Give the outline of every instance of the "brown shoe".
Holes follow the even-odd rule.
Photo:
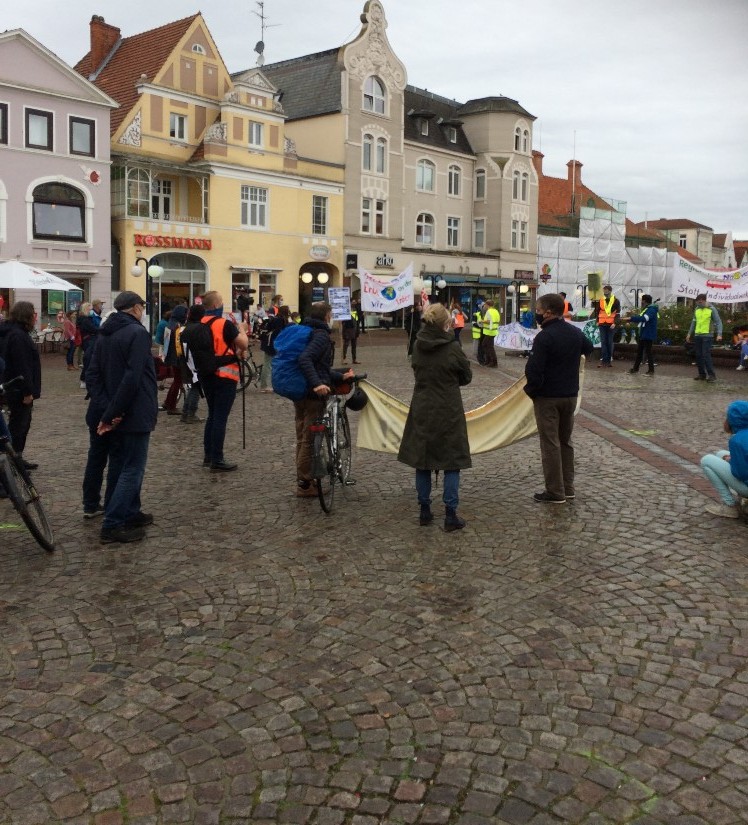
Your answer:
[[[303,482],[305,481],[299,481],[297,485],[296,492],[296,497],[317,497],[317,484],[313,481]]]

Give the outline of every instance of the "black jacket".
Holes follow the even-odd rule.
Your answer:
[[[100,420],[109,424],[114,418],[123,417],[117,429],[124,432],[151,432],[156,426],[158,408],[157,395],[157,383],[151,347],[151,337],[147,330],[134,316],[124,312],[119,312],[109,317],[100,329],[86,376],[87,389],[90,395],[90,410],[95,416],[101,409]]]
[[[333,349],[330,328],[322,321],[307,317],[302,324],[312,327],[312,335],[303,353],[299,356],[298,364],[307,382],[309,389],[308,397],[317,398],[312,389],[323,384],[330,386],[334,386],[342,382],[343,372],[332,369]]]
[[[532,349],[525,368],[527,383],[524,390],[530,398],[545,397],[553,398],[576,397],[579,392],[579,367],[581,355],[589,356],[593,350],[593,345],[578,328],[561,318],[553,318],[544,322],[541,330],[535,338]]]
[[[81,344],[84,348],[92,345],[95,338],[98,334],[100,329],[92,319],[90,316],[80,316],[76,322],[76,327],[79,329],[81,337]]]
[[[289,322],[281,315],[276,315],[267,317],[265,330],[268,331],[266,335],[260,334],[260,345],[262,351],[270,355],[275,355],[276,352],[273,346],[273,342],[277,337],[280,332]]]
[[[41,394],[41,371],[39,353],[27,330],[15,321],[0,323],[0,354],[6,362],[3,380],[8,381],[18,376],[23,376],[24,380],[14,393],[16,396],[19,392],[24,396],[32,395],[37,400]]]

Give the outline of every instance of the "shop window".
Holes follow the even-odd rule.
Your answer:
[[[52,182],[37,186],[33,192],[33,238],[40,239],[79,242],[85,242],[85,199],[82,192],[67,184]]]

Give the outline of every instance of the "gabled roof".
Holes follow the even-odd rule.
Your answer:
[[[137,101],[139,96],[136,88],[142,81],[151,83],[195,20],[200,17],[199,13],[121,40],[116,46],[111,56],[93,82],[119,103],[121,107],[111,114],[111,134],[115,132]],[[90,50],[73,68],[85,77],[94,74],[100,67],[91,65]]]
[[[288,120],[294,120],[338,112],[342,110],[341,85],[342,63],[339,59],[340,47],[325,51],[263,66],[262,72],[278,89],[282,93],[281,104]],[[245,70],[232,76],[232,80],[247,71]]]
[[[418,88],[407,85],[404,94],[405,117],[404,122],[404,139],[447,150],[473,154],[472,148],[462,128],[462,122],[457,115],[457,110],[461,104]],[[420,120],[425,117],[429,119],[429,133],[425,136],[421,134]],[[457,142],[453,143],[448,139],[447,126],[453,126],[457,131]]]
[[[665,230],[672,229],[704,229],[712,232],[712,228],[695,222],[689,219],[682,218],[676,219],[666,219],[662,218],[657,220],[650,220],[639,222],[642,225],[646,224],[648,228]]]
[[[748,265],[748,240],[740,241],[735,241],[733,242],[736,258],[736,264],[739,268],[744,265]]]

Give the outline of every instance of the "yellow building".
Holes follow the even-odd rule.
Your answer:
[[[96,15],[91,20],[91,49],[75,68],[121,104],[112,116],[112,232],[119,258],[120,288],[144,292],[143,277],[131,274],[137,263],[143,271],[144,259],[165,269],[163,276],[153,282],[156,316],[162,305],[194,297],[212,288],[222,292],[227,309],[243,286],[257,290],[255,298],[267,306],[273,294],[282,294],[292,309],[297,307],[301,273],[326,274],[329,285],[340,284],[343,268],[343,165],[298,157],[294,143],[285,136],[285,117],[277,91],[259,69],[250,69],[231,79],[200,13],[153,30],[122,39],[119,30]]]

